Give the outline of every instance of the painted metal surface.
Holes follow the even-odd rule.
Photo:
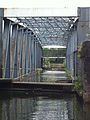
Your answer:
[[[75,54],[74,54],[76,50],[77,52],[77,30],[74,30],[72,33],[72,34],[67,45],[67,67],[71,72],[71,73],[74,77],[74,70],[76,65]]]
[[[43,16],[34,17],[30,16],[32,17],[18,17],[14,18],[17,22],[19,22],[28,27],[31,28],[31,29],[37,37],[42,46],[49,45],[58,45],[65,46],[67,42],[68,36],[70,36],[71,33],[70,30],[73,24],[75,23],[76,19],[78,19],[78,17],[66,16],[68,17],[60,16],[50,16],[52,17],[48,16],[42,17]],[[13,19],[13,18],[9,18],[12,19]]]
[[[2,41],[2,45],[4,45],[0,47],[1,51],[0,52],[0,56],[3,56],[1,57],[0,58],[0,62],[2,66],[0,70],[4,72],[0,72],[1,76],[0,77],[7,78],[16,78],[22,76],[31,72],[32,71],[36,70],[37,67],[41,67],[41,63],[38,62],[41,62],[42,52],[41,53],[42,49],[40,43],[37,41],[36,43],[36,36],[34,36],[33,32],[29,29],[22,26],[17,23],[14,22],[6,18],[3,18],[3,22],[0,23],[3,25],[3,32],[2,34],[3,42],[1,38],[0,44]]]
[[[0,77],[2,77],[2,66],[3,68],[2,63],[3,59],[2,58],[2,54],[3,50],[1,49],[3,49],[3,45],[2,32],[2,27],[3,21],[4,11],[1,7],[0,12]]]
[[[18,15],[17,22],[15,22],[9,19],[5,18],[4,18],[2,22],[2,12],[0,12],[0,75],[1,73],[0,77],[10,78],[14,77],[15,78],[19,76],[23,75],[35,70],[36,68],[41,67],[41,58],[43,53],[42,52],[42,48],[39,40],[37,34],[35,37],[35,33],[38,34],[38,30],[41,36],[40,30],[41,31],[45,29],[43,28],[48,29],[50,25],[50,29],[52,27],[54,30],[55,28],[55,31],[51,30],[49,31],[47,30],[47,34],[44,30],[43,32],[45,33],[44,35],[43,33],[44,37],[46,33],[47,36],[47,40],[48,38],[48,32],[50,33],[51,32],[54,36],[54,32],[61,32],[64,31],[60,29],[60,31],[56,31],[57,25],[62,25],[61,27],[59,26],[59,28],[63,28],[68,22],[70,20],[71,24],[69,25],[73,24],[69,32],[70,33],[67,39],[67,65],[68,69],[72,72],[72,75],[76,75],[77,71],[77,55],[76,50],[77,52],[78,47],[83,41],[88,40],[90,39],[90,8],[79,8],[78,11],[79,20],[75,22],[72,17],[68,19],[63,17],[62,18],[56,17],[32,17],[21,17],[21,19]],[[23,24],[23,26],[17,23],[19,20],[23,23],[27,23],[27,29]],[[64,28],[66,29],[64,30],[67,31],[67,29],[66,28],[69,27],[70,29],[70,25]],[[64,21],[64,25],[63,23],[58,23],[61,22]],[[54,22],[53,24],[52,26],[52,22]],[[56,21],[59,20],[59,22]],[[28,20],[29,22],[29,23],[27,22]],[[2,33],[3,30],[3,35]],[[2,72],[3,69],[3,74]],[[74,21],[74,25],[73,23]],[[31,30],[32,28],[32,32]],[[3,41],[2,39],[3,37]],[[3,48],[2,46],[3,44]]]

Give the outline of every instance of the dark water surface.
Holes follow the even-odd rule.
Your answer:
[[[76,96],[74,95],[68,94],[59,94],[55,95],[51,93],[48,94],[48,95],[44,93],[40,94],[36,93],[38,94],[32,93],[32,94],[28,92],[19,92],[21,93],[15,92],[10,92],[12,93],[4,92],[0,93],[0,120],[90,120],[90,105],[85,105],[80,101],[78,101]]]

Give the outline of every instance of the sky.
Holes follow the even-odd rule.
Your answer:
[[[0,7],[13,8],[17,8],[15,7],[20,8],[71,8],[80,7],[84,7],[88,6],[89,8],[90,4],[90,0],[0,0]]]
[[[43,48],[50,48],[48,49],[53,48],[66,48],[66,46],[60,46],[56,45],[52,46],[53,45],[49,45],[47,46],[43,46]]]
[[[46,16],[47,13],[48,17],[50,13],[50,16],[53,12],[54,16],[56,13],[56,16],[61,15],[62,15],[62,14],[66,16],[67,14],[67,16],[71,14],[71,15],[75,16],[74,15],[76,16],[77,12],[77,7],[89,7],[90,5],[90,0],[0,0],[0,8],[31,8],[31,9],[33,8],[32,12],[33,11],[31,14],[33,14],[34,11],[35,15],[40,13],[41,16],[44,12]],[[41,11],[43,10],[40,8],[44,8],[45,10]],[[51,11],[47,10],[46,9],[51,9]],[[25,12],[28,13],[28,12],[29,11]],[[37,9],[37,13],[36,11]],[[17,13],[18,15],[18,12]]]

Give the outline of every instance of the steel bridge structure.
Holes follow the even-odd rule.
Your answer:
[[[24,15],[19,13],[20,11],[19,9],[7,9],[1,8],[0,11],[0,77],[3,78],[16,78],[20,76],[22,76],[36,70],[36,69],[41,67],[41,59],[43,56],[42,51],[43,51],[42,47],[44,46],[51,45],[67,46],[67,42],[71,35],[71,30],[76,21],[78,17],[76,16],[50,16],[52,15],[46,16],[34,16],[36,15],[30,16],[28,11],[28,16],[24,11]],[[17,15],[18,12],[19,14]]]
[[[90,8],[86,7],[88,8],[78,8],[78,13],[75,17],[74,15],[69,16],[71,15],[66,16],[57,14],[56,17],[54,11],[53,12],[48,9],[48,14],[46,14],[46,10],[45,12],[43,8],[42,10],[34,9],[19,9],[1,8],[0,11],[0,77],[7,78],[16,78],[23,75],[27,74],[30,72],[34,71],[42,66],[43,51],[43,47],[49,45],[56,45],[63,46],[67,48],[66,58],[67,62],[67,67],[71,72],[71,73],[74,77],[77,76],[79,70],[79,66],[77,54],[78,48],[82,42],[88,39],[89,39],[89,16],[89,10]]]
[[[83,85],[83,95],[85,100],[90,102],[90,72],[89,74],[90,68],[90,17],[90,7],[79,7],[77,13],[77,15],[71,15],[71,12],[68,16],[63,13],[62,14],[62,15],[56,13],[62,12],[57,9],[55,14],[54,10],[47,9],[46,11],[43,9],[18,9],[0,8],[0,79],[16,79],[20,77],[20,76],[24,76],[37,70],[35,69],[40,68],[42,67],[43,50],[44,46],[50,45],[54,45],[64,46],[66,49],[66,63],[68,71],[70,71],[72,78],[72,80],[81,79],[81,81]],[[79,57],[81,50],[80,52],[83,43],[85,48],[84,50],[86,52],[81,54],[84,54],[81,59],[80,55]]]

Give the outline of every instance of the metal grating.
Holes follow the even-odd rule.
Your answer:
[[[71,34],[71,27],[76,23],[74,22],[78,19],[77,18],[76,16],[72,16],[70,17],[18,17],[16,18],[16,22],[23,23],[24,26],[27,27],[32,30],[35,35],[40,42],[42,46],[51,45],[56,45],[65,46],[67,43],[67,41]]]

